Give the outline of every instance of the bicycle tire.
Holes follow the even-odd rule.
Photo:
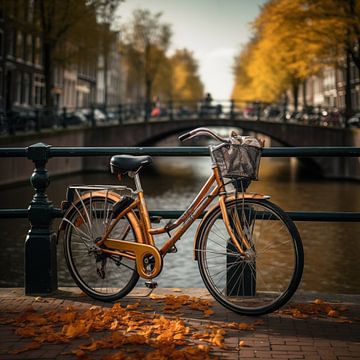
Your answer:
[[[304,262],[304,255],[300,235],[294,223],[282,209],[269,201],[261,199],[239,199],[226,202],[226,206],[232,228],[235,234],[239,238],[235,225],[235,220],[240,220],[241,226],[248,234],[252,249],[249,250],[249,258],[245,259],[233,245],[231,241],[222,218],[220,207],[216,207],[207,217],[199,228],[196,252],[200,273],[205,285],[211,294],[220,304],[237,313],[244,315],[261,315],[275,311],[285,304],[295,293],[301,280]]]
[[[117,202],[105,196],[97,195],[80,201],[69,213],[64,234],[64,252],[67,266],[72,277],[75,282],[81,290],[94,299],[102,301],[115,301],[127,295],[135,286],[139,278],[136,268],[135,261],[117,256],[89,250],[89,246],[93,246],[98,239],[103,235],[108,222],[113,221],[113,207]],[[128,216],[124,216],[115,226],[110,235],[112,237],[129,241],[136,241],[132,225]]]

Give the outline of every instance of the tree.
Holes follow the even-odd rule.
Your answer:
[[[202,98],[204,91],[204,87],[202,83],[198,74],[198,65],[191,52],[186,49],[177,50],[170,60],[173,72],[173,76],[172,80],[173,84],[173,100],[182,101],[192,101],[197,100]]]
[[[350,66],[352,61],[360,72],[360,0],[315,0],[313,1],[307,0],[307,11],[309,27],[309,33],[313,38],[313,42],[317,41],[319,48],[319,58],[325,63],[330,60],[330,62],[345,71],[345,104],[347,117],[350,117],[352,113],[351,88],[351,81]]]
[[[144,89],[146,104],[150,105],[153,94],[153,85],[160,68],[166,61],[166,53],[169,47],[172,33],[171,32],[170,25],[160,22],[161,13],[152,14],[149,10],[144,10],[138,9],[133,12],[133,17],[131,21],[123,27],[122,49],[128,65],[129,73],[133,78],[128,80],[134,80],[134,78],[141,78]]]
[[[267,87],[274,95],[278,96],[276,89],[293,88],[295,107],[297,103],[298,86],[309,76],[317,73],[326,66],[343,66],[349,73],[350,58],[360,70],[360,0],[270,0],[262,8],[260,14],[253,23],[254,39],[250,51],[251,62],[239,66],[239,61],[243,61],[243,56],[239,56],[236,60],[235,70],[236,82],[239,76],[244,80],[244,70],[247,75],[254,93],[265,92],[261,88]],[[351,113],[350,82],[350,77],[348,73],[347,99],[346,104],[347,112]],[[243,73],[242,77],[240,69]]]
[[[159,70],[159,72],[154,84],[154,91],[163,98],[168,100],[180,102],[192,102],[197,101],[202,98],[204,89],[202,82],[198,73],[198,65],[196,60],[195,60],[192,52],[184,48],[180,50],[176,50],[174,54],[166,60]]]
[[[98,21],[104,21],[108,13],[114,13],[116,8],[122,0],[79,0],[75,1],[67,0],[33,0],[34,19],[32,23],[24,24],[28,27],[33,26],[27,30],[34,32],[41,40],[41,52],[43,60],[44,75],[45,81],[45,98],[46,106],[52,113],[53,107],[52,91],[54,86],[54,77],[53,75],[55,66],[60,65],[64,66],[81,61],[92,59],[96,63],[99,40],[99,29],[97,25]],[[5,11],[11,10],[19,4],[11,0],[4,0],[4,5]],[[20,7],[26,9],[29,2],[25,0]],[[17,8],[13,12],[16,18]]]

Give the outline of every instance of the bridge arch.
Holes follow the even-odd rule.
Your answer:
[[[264,122],[260,122],[259,124],[254,124],[254,121],[238,120],[216,119],[200,120],[196,119],[195,121],[188,120],[171,122],[170,124],[159,121],[157,122],[151,122],[146,126],[150,127],[149,131],[145,131],[144,138],[139,141],[135,146],[150,146],[160,140],[172,135],[174,135],[191,130],[198,127],[221,127],[238,128],[244,131],[249,131],[254,132],[268,136],[284,146],[294,146],[289,143],[287,138],[283,136],[282,131],[278,131]]]
[[[197,119],[192,119],[167,121],[159,120],[142,123],[136,123],[91,129],[86,133],[85,146],[148,146],[157,141],[173,134],[178,134],[197,127],[233,127],[266,135],[282,144],[286,146],[296,146],[300,147],[313,146],[325,147],[330,146],[360,146],[360,129],[346,129],[304,125],[299,124],[239,119]],[[316,162],[322,173],[327,177],[345,177],[360,178],[360,161],[356,158],[323,158],[318,157],[311,158],[310,162]]]

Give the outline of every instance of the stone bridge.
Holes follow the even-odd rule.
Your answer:
[[[113,145],[124,146],[138,146],[145,145],[149,146],[158,140],[163,139],[170,135],[177,134],[199,127],[231,127],[266,135],[275,140],[282,145],[299,147],[310,146],[360,146],[360,132],[356,129],[349,129],[329,127],[313,126],[291,123],[237,119],[201,119],[197,118],[193,119],[166,121],[162,120],[157,121],[151,120],[146,123],[137,123],[128,125],[117,129],[113,128],[113,136],[115,136]],[[96,131],[96,139],[99,139],[99,131]],[[101,142],[106,143],[107,133],[106,136]],[[120,134],[122,145],[118,144]]]
[[[71,147],[88,146],[152,146],[157,140],[164,139],[170,135],[179,134],[197,127],[229,127],[242,129],[247,132],[253,132],[265,135],[285,146],[298,147],[317,146],[321,147],[338,146],[360,147],[360,129],[349,129],[313,126],[291,123],[276,122],[257,120],[233,119],[217,119],[213,118],[203,119],[196,118],[180,120],[180,119],[169,121],[152,119],[148,122],[137,122],[120,125],[116,124],[96,127],[78,128],[28,135],[0,139],[0,146],[25,147],[40,142],[56,146],[67,146]],[[309,159],[301,158],[301,160],[315,166],[309,167],[310,171],[320,171],[324,176],[332,178],[343,178],[360,179],[360,158],[317,157]],[[51,159],[48,164],[49,175],[84,170],[94,170],[103,169],[107,166],[108,158],[94,157],[88,158],[63,158]],[[5,174],[0,175],[0,185],[18,180],[26,180],[32,171],[32,163],[24,159],[14,159],[2,158],[0,164],[2,169],[12,169],[12,173],[8,174],[9,178],[2,178]]]
[[[229,119],[192,119],[188,120],[160,121],[152,121],[139,124],[130,124],[121,128],[114,127],[111,133],[104,128],[88,134],[94,136],[86,142],[91,146],[107,144],[109,146],[150,146],[158,140],[163,139],[170,135],[177,134],[199,127],[232,127],[241,129],[248,132],[253,132],[269,136],[273,140],[285,146],[297,147],[316,146],[322,147],[335,146],[351,146],[360,147],[360,129],[351,129],[324,127],[290,123],[237,119],[233,120]],[[322,158],[318,157],[309,159],[300,158],[307,165],[310,171],[314,171],[330,178],[351,178],[360,179],[360,158]]]

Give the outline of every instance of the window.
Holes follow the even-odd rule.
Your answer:
[[[14,58],[15,54],[15,48],[16,44],[15,37],[15,29],[9,29],[8,37],[7,48],[7,55],[13,56]]]
[[[39,37],[37,37],[35,41],[35,61],[34,61],[36,65],[40,65],[42,64],[41,57],[41,41]]]
[[[29,105],[30,103],[30,92],[31,94],[30,87],[31,84],[30,79],[30,74],[28,73],[23,73],[22,83],[23,87],[22,85],[21,103],[25,105]]]
[[[17,32],[16,47],[16,57],[20,59],[24,59],[24,40],[23,35],[21,31],[19,31]]]
[[[36,106],[42,105],[46,102],[44,100],[45,94],[45,90],[44,77],[41,75],[35,75],[34,78],[34,105],[38,105]]]
[[[3,71],[1,67],[0,70],[0,99],[3,95]]]
[[[33,56],[33,45],[32,43],[33,39],[31,34],[27,34],[26,38],[25,47],[25,60],[28,62],[32,62]]]
[[[16,72],[15,85],[15,103],[19,104],[21,103],[22,85],[22,73],[19,71]]]
[[[26,0],[26,6],[23,7],[26,8],[25,19],[26,20],[30,22],[34,21],[33,20],[34,10],[34,0]]]

